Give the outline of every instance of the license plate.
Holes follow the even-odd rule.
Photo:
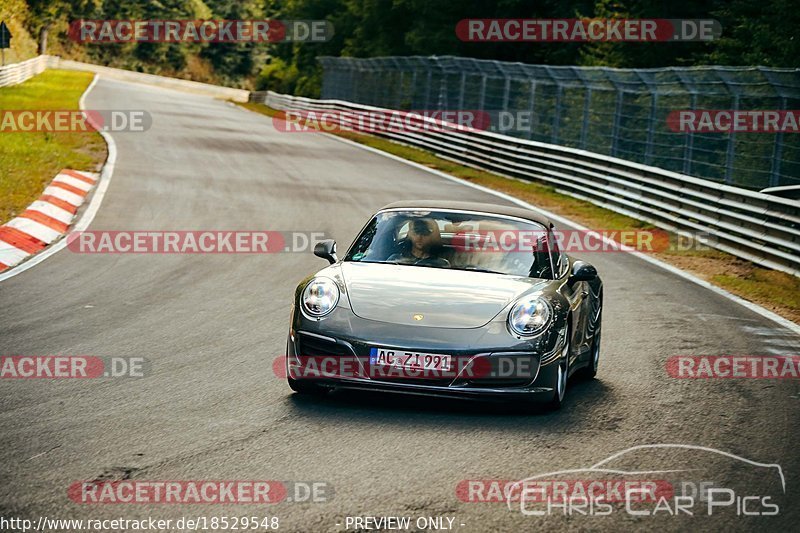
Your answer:
[[[370,364],[422,370],[436,370],[449,371],[451,367],[451,356],[442,354],[434,354],[411,352],[400,350],[377,348],[372,348],[370,352]]]

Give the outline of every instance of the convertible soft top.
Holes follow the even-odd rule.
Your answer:
[[[535,211],[518,207],[476,202],[448,201],[438,200],[413,200],[409,201],[400,201],[389,204],[383,207],[381,211],[389,209],[416,209],[433,210],[442,209],[462,211],[474,211],[500,215],[511,216],[528,220],[538,223],[548,228],[552,225],[549,219],[540,213]]]

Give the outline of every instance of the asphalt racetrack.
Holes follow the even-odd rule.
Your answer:
[[[624,252],[587,255],[603,277],[605,294],[603,346],[598,380],[570,382],[565,408],[555,413],[534,415],[497,405],[372,393],[337,392],[324,399],[296,396],[273,371],[273,360],[284,355],[294,285],[326,263],[311,253],[242,254],[77,254],[66,248],[33,268],[0,283],[0,329],[4,355],[86,355],[147,358],[152,368],[145,378],[81,380],[3,380],[0,384],[0,510],[4,516],[76,518],[126,518],[242,515],[279,516],[281,531],[339,531],[361,529],[346,517],[451,517],[457,531],[584,529],[615,531],[624,529],[789,530],[797,527],[800,460],[796,439],[800,418],[797,380],[673,379],[665,370],[667,358],[677,355],[799,355],[797,335],[736,303]],[[146,86],[101,79],[86,99],[89,109],[144,109],[153,115],[150,131],[114,134],[118,155],[111,185],[90,230],[246,230],[319,231],[336,238],[342,253],[372,213],[387,203],[403,199],[426,198],[508,203],[502,199],[323,135],[276,132],[270,119],[217,100]],[[637,516],[618,508],[608,516],[531,516],[498,502],[463,502],[456,490],[464,480],[516,480],[555,471],[585,468],[632,446],[669,443],[710,447],[756,462],[780,465],[786,483],[777,517],[744,517],[733,504],[709,517],[701,505],[694,516]],[[93,480],[276,480],[326,483],[329,490],[325,503],[280,502],[274,505],[77,504],[66,496],[70,483]],[[768,474],[740,460],[719,460],[676,447],[638,455],[663,468],[701,469],[703,478],[735,478],[745,487],[757,485]]]

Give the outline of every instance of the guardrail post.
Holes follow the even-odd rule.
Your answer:
[[[561,105],[562,95],[563,89],[561,84],[558,84],[557,87],[556,94],[555,111],[553,121],[551,139],[552,144],[559,144],[559,131],[560,125]]]
[[[459,94],[458,107],[459,110],[463,110],[464,106],[465,87],[466,81],[466,72],[462,72],[461,75],[460,90]]]
[[[356,96],[355,101],[358,101],[358,95],[354,89],[355,85],[354,84],[355,70],[351,65],[349,70],[348,83],[348,89],[347,93],[335,96],[338,98],[345,98],[348,93]]]
[[[780,186],[780,174],[783,146],[783,131],[778,131],[775,136],[770,178],[769,183],[771,187]],[[781,98],[780,110],[785,111],[787,106],[787,102],[785,97]]]
[[[535,115],[535,107],[536,87],[536,83],[535,79],[532,79],[530,85],[530,93],[529,100],[530,98],[529,110],[531,114],[532,121],[531,122],[531,127],[527,133],[527,139],[531,139],[533,135],[534,128],[538,126],[538,121]]]
[[[584,100],[583,113],[583,119],[581,131],[581,137],[580,144],[582,149],[586,149],[587,145],[590,109],[590,104],[591,100],[592,92],[591,88],[587,88]]]
[[[482,77],[479,101],[479,106],[478,110],[482,112],[485,108],[485,94],[486,90],[487,78],[485,74]]]
[[[612,130],[612,138],[611,155],[615,157],[618,151],[619,137],[619,132],[621,125],[621,116],[623,100],[623,92],[617,89],[614,118]]]
[[[395,106],[394,104],[395,109],[401,109],[402,97],[404,85],[404,78],[405,72],[401,70],[399,79],[398,88],[397,93],[396,91]]]
[[[685,134],[684,158],[683,165],[683,173],[687,175],[691,175],[693,155],[694,133],[690,131]],[[690,107],[693,112],[697,109],[697,95],[696,91],[691,93]]]
[[[414,107],[414,103],[416,99],[416,88],[417,72],[415,68],[412,72],[411,92],[409,105],[412,110]]]
[[[726,163],[725,182],[728,184],[732,183],[733,177],[733,162],[735,155],[735,132],[732,127],[729,133],[726,156]],[[734,115],[739,108],[739,95],[735,93],[733,100],[733,109]]]
[[[429,108],[430,97],[430,93],[432,81],[432,70],[428,69],[427,73],[424,104],[423,109],[427,110],[431,108]]]
[[[658,97],[658,93],[651,93],[651,101],[650,112],[648,122],[648,127],[644,161],[647,165],[651,164],[652,158],[655,125]]]
[[[370,78],[371,76],[370,84],[373,88],[372,97],[372,105],[381,105],[380,95],[384,92],[381,89],[380,84],[375,82],[377,78],[384,78],[379,75],[377,71],[370,71]]]

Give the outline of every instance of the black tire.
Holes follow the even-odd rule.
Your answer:
[[[599,329],[593,340],[590,352],[590,360],[587,366],[581,369],[581,377],[588,380],[595,379],[598,369],[600,350],[601,332]]]
[[[290,377],[286,377],[290,388],[297,393],[307,395],[322,396],[328,393],[328,389],[320,386],[312,382],[302,381],[296,380]]]
[[[589,380],[594,379],[597,374],[599,363],[601,342],[602,324],[602,306],[601,308],[597,323],[597,331],[592,341],[592,344],[590,350],[590,359],[587,365],[580,369],[579,373],[581,378]]]
[[[557,369],[553,397],[545,406],[547,411],[555,411],[560,410],[564,403],[569,375],[568,367],[570,340],[571,333],[568,331],[567,337]]]

